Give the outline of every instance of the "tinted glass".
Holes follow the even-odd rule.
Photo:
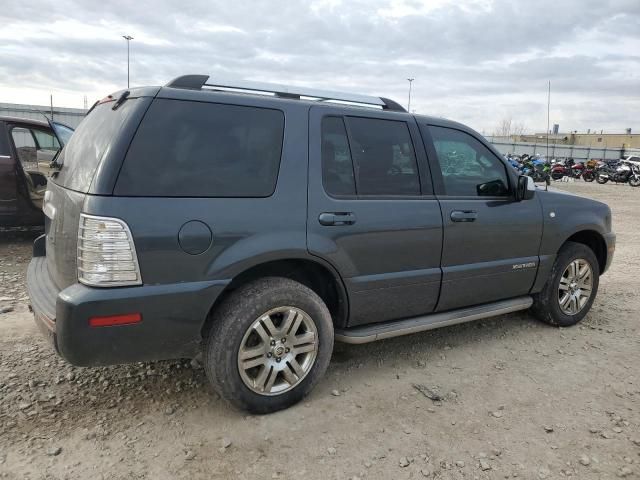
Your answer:
[[[348,117],[347,122],[350,130],[351,152],[355,168],[357,191],[358,195],[420,195],[420,184],[415,155],[408,127],[404,122],[353,117]]]
[[[504,163],[497,158],[491,151],[471,135],[454,129],[433,126],[429,128],[437,154],[443,179],[446,194],[454,196],[505,196],[509,195],[508,180]]]
[[[112,109],[114,102],[108,102],[97,105],[82,121],[56,160],[61,166],[58,175],[53,177],[54,182],[70,189],[82,192],[88,191],[95,172],[103,157],[118,134],[122,125],[133,110],[137,99],[128,99],[115,110]]]
[[[355,195],[356,192],[355,187],[353,166],[344,122],[341,117],[325,117],[322,121],[322,147],[321,145],[322,156],[323,184],[326,192],[333,195]]]
[[[263,197],[271,195],[275,189],[281,156],[284,124],[284,114],[277,110],[209,103],[156,99],[146,114],[130,146],[115,189],[115,194],[131,196],[240,197]]]

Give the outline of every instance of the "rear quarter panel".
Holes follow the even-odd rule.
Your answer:
[[[133,235],[144,284],[161,284],[232,279],[235,275],[256,264],[279,258],[299,257],[306,255],[307,163],[307,107],[285,108],[285,130],[279,174],[274,194],[266,198],[184,198],[87,196],[84,209],[86,213],[116,217],[126,221]],[[212,231],[212,243],[204,253],[193,255],[182,250],[178,238],[181,227],[192,219],[202,222]]]

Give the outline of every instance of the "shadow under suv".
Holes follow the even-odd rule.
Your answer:
[[[256,412],[272,412],[298,402],[317,383],[328,366],[334,342],[363,343],[529,308],[537,317],[553,325],[568,326],[579,322],[592,307],[600,277],[611,263],[615,242],[608,205],[559,192],[537,190],[529,177],[519,176],[481,135],[459,123],[408,113],[393,101],[382,98],[257,83],[211,84],[206,76],[188,74],[164,86],[131,89],[106,97],[92,109],[61,153],[45,196],[46,234],[36,240],[27,285],[36,319],[60,355],[75,365],[90,366],[204,355],[206,374],[217,391],[236,406]]]

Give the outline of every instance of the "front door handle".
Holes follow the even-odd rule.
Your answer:
[[[324,212],[319,215],[318,219],[320,224],[326,226],[354,225],[356,219],[355,214],[351,212]]]
[[[469,210],[455,210],[451,212],[450,218],[454,222],[474,222],[477,218],[477,212]]]

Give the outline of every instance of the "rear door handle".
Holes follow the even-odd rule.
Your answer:
[[[356,219],[355,214],[351,212],[324,212],[319,215],[318,219],[320,224],[326,226],[354,225]]]
[[[474,222],[477,218],[477,212],[469,210],[455,210],[451,212],[450,218],[454,222]]]

